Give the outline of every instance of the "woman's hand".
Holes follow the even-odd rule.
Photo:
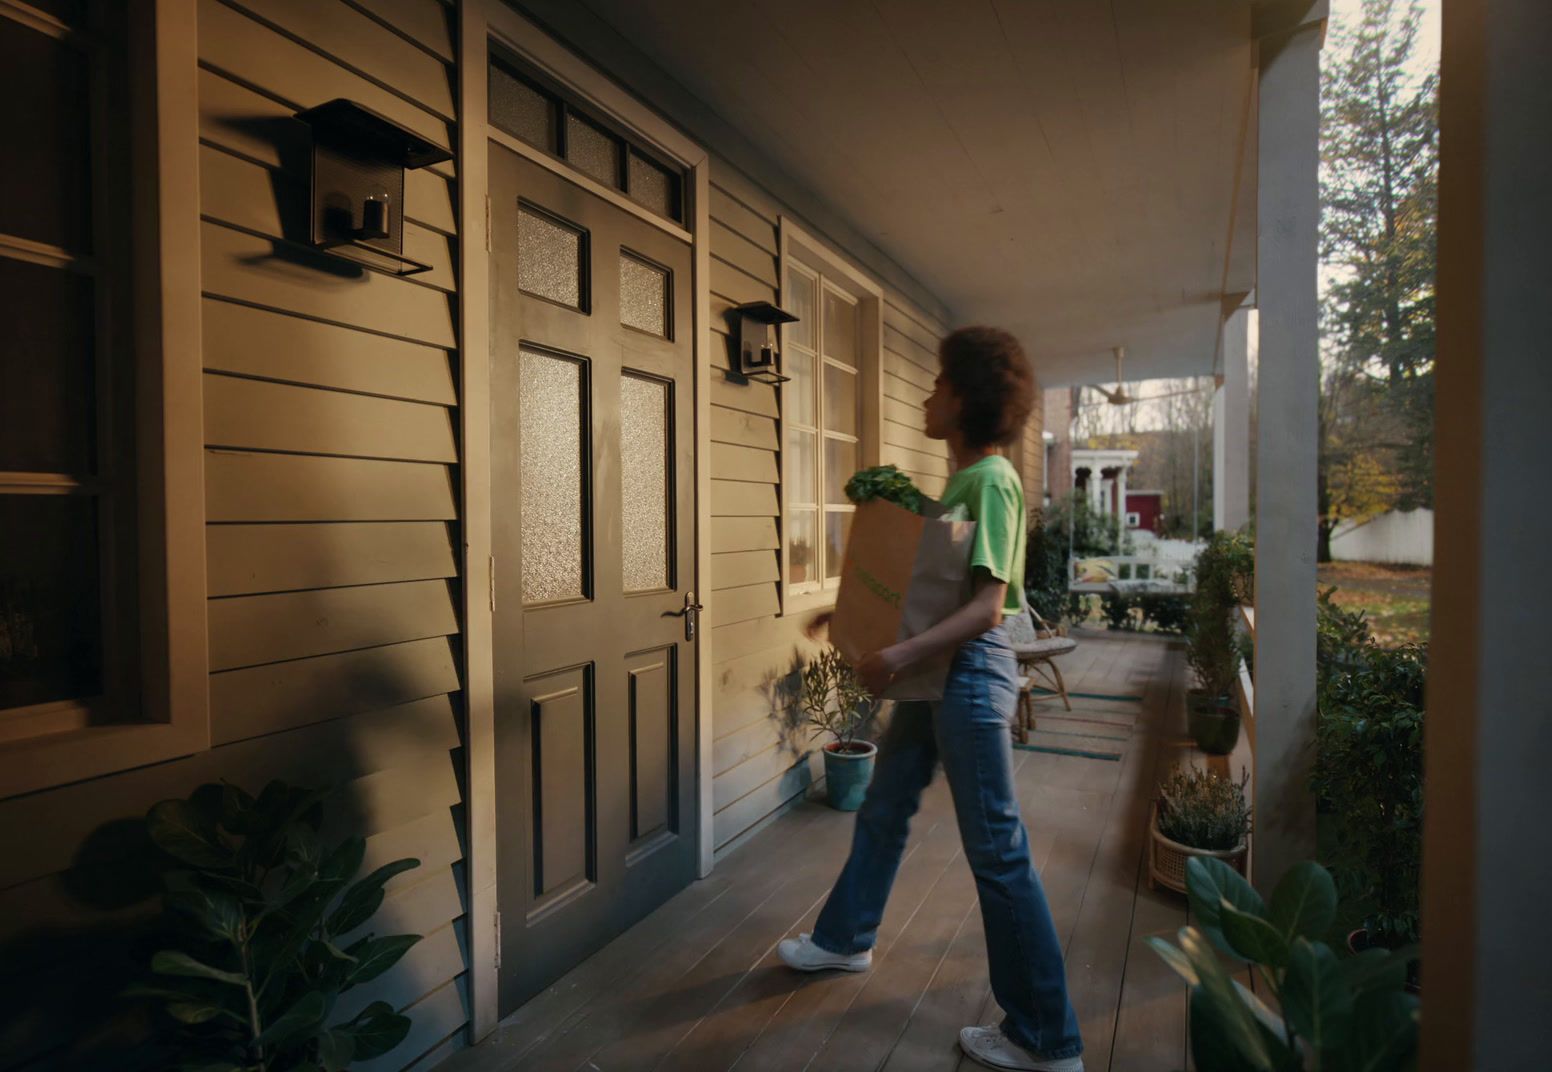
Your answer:
[[[894,679],[906,666],[905,654],[899,644],[864,656],[855,668],[859,680],[873,696],[880,697]]]
[[[834,611],[826,611],[817,615],[806,625],[804,630],[807,637],[812,640],[817,640],[821,634],[826,631],[834,616]]]

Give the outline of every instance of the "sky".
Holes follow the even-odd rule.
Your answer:
[[[1414,79],[1420,80],[1438,66],[1441,35],[1441,0],[1422,0],[1423,13],[1410,73]],[[1146,381],[1132,389],[1130,393],[1143,398],[1198,386],[1196,381],[1191,379]],[[1146,402],[1138,403],[1135,427],[1139,430],[1162,428],[1168,425],[1163,406]],[[1357,18],[1361,10],[1363,0],[1331,0],[1331,25],[1333,29]],[[1253,309],[1250,314],[1249,358],[1253,369],[1257,358],[1256,314]],[[1324,268],[1321,273],[1322,290],[1332,274]],[[1202,390],[1211,390],[1209,381],[1199,384]],[[1098,396],[1087,392],[1086,401],[1095,401]],[[1113,414],[1119,424],[1120,412]]]

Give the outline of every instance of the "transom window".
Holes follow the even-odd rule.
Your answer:
[[[854,508],[843,494],[846,483],[863,463],[862,375],[863,361],[859,298],[819,271],[793,261],[787,267],[784,303],[800,319],[787,326],[782,354],[784,374],[791,378],[783,387],[785,529],[783,541],[788,594],[814,593],[837,587]]]
[[[593,114],[550,86],[545,79],[508,57],[493,59],[489,71],[489,119],[494,126],[569,164],[574,169],[604,185],[621,192],[646,209],[675,223],[684,223],[683,174],[609,124],[603,117]]]

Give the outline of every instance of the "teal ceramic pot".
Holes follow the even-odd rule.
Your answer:
[[[863,802],[873,773],[877,749],[874,744],[867,742],[852,742],[851,751],[837,751],[838,744],[826,745],[823,752],[828,803],[835,809],[848,812],[858,810]]]

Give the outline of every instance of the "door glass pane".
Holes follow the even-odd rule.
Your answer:
[[[523,348],[521,353],[520,443],[522,484],[522,559],[524,603],[539,603],[581,598],[586,594],[584,584],[586,505],[588,501],[586,374],[580,360]]]
[[[491,123],[531,144],[553,152],[556,147],[555,105],[548,96],[494,64],[490,68],[489,106]]]
[[[815,556],[816,540],[816,512],[812,510],[789,511],[788,528],[789,584],[797,585],[817,580]]]
[[[813,322],[814,311],[813,284],[813,278],[795,270],[789,270],[787,291],[783,302],[785,310],[797,316],[799,320],[785,325],[787,342],[813,349],[815,345]]]
[[[668,384],[627,373],[621,379],[621,454],[624,588],[628,593],[669,588],[669,444],[670,400]]]
[[[826,362],[824,370],[824,423],[826,430],[856,435],[858,427],[858,406],[857,373]]]
[[[823,316],[824,354],[856,367],[856,328],[857,310],[856,305],[843,296],[825,288]]]
[[[824,466],[825,501],[830,504],[843,505],[849,502],[844,493],[845,485],[857,470],[858,451],[857,443],[826,437]]]
[[[566,159],[584,173],[609,187],[618,189],[620,185],[619,155],[620,149],[618,141],[612,136],[568,110],[566,117]]]
[[[788,502],[795,504],[815,504],[815,483],[816,453],[815,433],[794,429],[789,434],[789,455],[786,460],[785,477],[788,485],[787,492]]]
[[[832,511],[826,512],[826,544],[825,573],[826,579],[840,578],[844,561],[844,549],[854,515],[852,511]]]
[[[620,310],[621,324],[660,337],[668,336],[669,275],[666,271],[622,251],[620,258]]]
[[[675,181],[666,171],[633,151],[628,161],[629,196],[638,203],[661,215],[673,219],[677,218],[675,207]]]
[[[63,270],[0,257],[0,322],[5,325],[5,340],[0,345],[0,471],[31,471],[87,475],[95,472],[96,429],[93,285],[91,278]]]
[[[790,350],[784,356],[785,370],[791,381],[782,386],[784,413],[787,420],[799,424],[813,426],[816,422],[814,357],[796,350]]]
[[[519,208],[518,259],[518,285],[520,290],[577,309],[582,307],[583,290],[582,273],[583,235],[581,231],[523,205]]]
[[[0,709],[93,696],[102,691],[102,663],[97,501],[87,496],[45,495],[0,495],[0,601]]]

